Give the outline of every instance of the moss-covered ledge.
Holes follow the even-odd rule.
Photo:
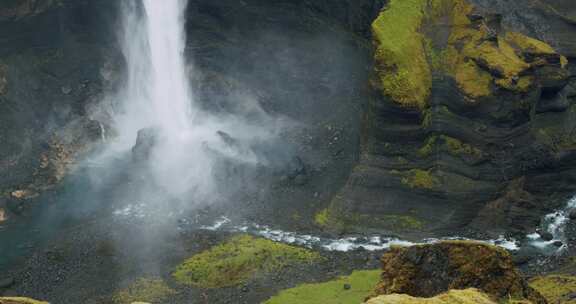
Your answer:
[[[563,68],[566,64],[567,60],[546,43],[515,32],[506,32],[492,26],[493,23],[489,14],[481,15],[476,12],[476,8],[465,0],[391,0],[372,24],[373,37],[375,48],[375,76],[373,83],[384,95],[389,97],[397,104],[403,107],[422,109],[427,107],[435,74],[443,74],[454,78],[462,92],[472,100],[493,94],[496,88],[522,93],[527,91],[537,83],[531,70],[536,67],[553,64]],[[440,42],[435,32],[444,32],[449,39]]]

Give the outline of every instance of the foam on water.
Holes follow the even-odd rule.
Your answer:
[[[430,244],[448,240],[472,240],[465,238],[457,237],[435,238],[425,239],[419,242],[412,242],[393,237],[388,237],[379,235],[363,236],[351,236],[340,238],[330,238],[275,229],[265,225],[261,225],[254,223],[246,223],[236,224],[229,218],[225,216],[221,216],[215,220],[212,224],[206,225],[196,225],[188,220],[183,219],[179,219],[180,229],[185,230],[193,229],[228,232],[246,233],[258,236],[278,242],[331,251],[346,252],[361,249],[369,251],[380,251],[389,249],[392,246],[410,246],[420,244]],[[142,204],[133,204],[117,210],[114,212],[114,216],[122,221],[133,219],[137,220],[154,214],[146,214],[147,211]],[[520,248],[517,241],[513,239],[508,239],[503,236],[494,240],[484,240],[483,242],[501,247],[511,251],[519,250]],[[177,214],[173,214],[176,220]]]
[[[542,249],[546,249],[555,247],[557,242],[562,242],[562,246],[556,248],[558,252],[567,249],[565,230],[567,224],[570,220],[570,213],[576,209],[576,196],[568,200],[568,201],[563,209],[555,211],[544,216],[541,229],[546,232],[552,235],[552,240],[544,240],[540,234],[536,232],[527,235],[527,238],[532,246]]]

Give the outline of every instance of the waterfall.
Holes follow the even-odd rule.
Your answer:
[[[213,183],[210,177],[212,168],[212,159],[204,147],[208,144],[216,140],[214,126],[204,124],[190,88],[187,63],[184,55],[186,43],[185,26],[185,12],[188,0],[123,0],[122,5],[122,23],[120,41],[126,64],[126,80],[120,91],[114,97],[113,123],[117,136],[109,148],[110,155],[129,152],[135,144],[139,131],[152,128],[157,137],[148,164],[152,179],[174,196],[182,196],[192,191],[199,195],[213,191]]]
[[[242,92],[237,103],[239,111],[215,114],[205,110],[196,102],[189,78],[195,71],[192,63],[188,61],[185,55],[187,39],[185,31],[187,0],[122,0],[122,21],[119,39],[126,66],[125,80],[117,93],[109,97],[112,110],[114,138],[108,138],[103,158],[116,157],[129,154],[137,142],[139,133],[153,136],[150,153],[146,153],[147,162],[141,166],[148,168],[148,178],[173,198],[198,201],[208,201],[221,194],[217,187],[224,188],[228,186],[216,182],[215,174],[217,165],[224,159],[237,163],[263,165],[263,161],[252,149],[255,143],[261,143],[277,136],[277,132],[286,125],[282,121],[270,116],[259,107],[258,101]]]

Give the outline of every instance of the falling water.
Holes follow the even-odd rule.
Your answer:
[[[252,112],[250,121],[243,119],[241,115],[217,116],[202,110],[195,100],[190,84],[190,74],[195,72],[185,56],[186,43],[185,24],[185,13],[188,0],[122,0],[123,15],[120,41],[126,64],[126,81],[121,90],[112,99],[115,106],[113,126],[117,136],[109,145],[107,155],[120,155],[128,153],[135,145],[139,131],[147,129],[152,130],[155,138],[153,147],[146,163],[151,179],[174,198],[182,198],[206,201],[214,196],[217,184],[214,177],[215,163],[223,158],[233,159],[245,163],[256,163],[261,162],[248,147],[251,140],[260,140],[270,135],[272,127],[263,128],[261,122],[269,118],[264,114],[256,113],[264,119],[255,119]],[[238,143],[234,147],[230,142]]]

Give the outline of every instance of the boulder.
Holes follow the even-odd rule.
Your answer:
[[[148,160],[152,152],[152,150],[159,138],[159,130],[155,128],[146,128],[138,131],[136,143],[132,149],[132,154],[133,160],[137,162],[144,161]]]
[[[547,303],[540,293],[531,288],[514,266],[512,259],[509,253],[504,249],[483,243],[467,241],[449,241],[435,244],[393,248],[382,257],[382,271],[381,279],[376,288],[376,295],[404,294],[415,297],[433,297],[454,289],[460,289],[475,288],[498,300],[511,298],[515,299],[528,300],[535,304],[543,304]]]
[[[396,294],[380,296],[367,301],[365,304],[450,304],[454,303],[467,304],[498,304],[487,295],[475,289],[467,289],[465,290],[452,290],[448,292],[432,298],[418,298],[403,294]]]

